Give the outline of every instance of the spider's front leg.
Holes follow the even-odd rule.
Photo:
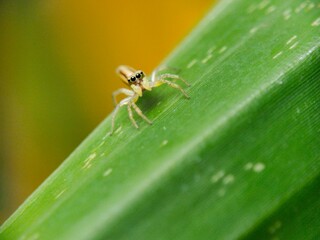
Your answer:
[[[177,72],[181,70],[179,68],[169,67],[165,65],[162,65],[158,67],[152,72],[151,77],[151,82],[155,82],[157,75],[158,77],[159,72],[160,72],[164,70],[172,71]]]
[[[152,87],[156,87],[162,84],[166,84],[171,87],[179,90],[185,97],[189,99],[190,97],[185,91],[182,87],[177,84],[165,79],[165,78],[169,78],[168,76],[169,74],[162,74],[164,75],[160,75],[158,79],[157,79],[153,82],[152,83]],[[189,87],[189,84],[184,80],[178,76],[177,77],[176,79],[179,79],[186,83]],[[172,77],[172,76],[170,73],[171,79]],[[177,75],[172,75],[174,76],[176,76]]]
[[[158,77],[161,79],[168,79],[166,78],[179,80],[181,81],[188,86],[191,86],[191,84],[190,84],[184,79],[179,76],[179,75],[167,73],[163,73],[165,74],[162,74]]]
[[[131,97],[134,96],[134,92],[131,90],[125,88],[121,88],[117,90],[112,93],[112,97],[114,105],[117,106],[118,103],[117,102],[116,98],[119,94],[123,94]]]
[[[120,103],[116,105],[116,106],[113,113],[112,120],[112,128],[110,133],[110,137],[113,134],[115,126],[115,119],[118,112],[121,107],[127,105],[127,109],[130,121],[131,121],[133,125],[137,128],[139,128],[139,127],[136,122],[133,116],[132,110],[131,108],[132,102],[133,104],[134,97],[130,96],[132,97],[128,97],[120,101]]]
[[[122,106],[127,105],[134,99],[134,95],[135,95],[133,91],[123,88],[116,90],[112,95],[115,108],[113,112],[112,119],[112,125],[110,135],[112,135],[114,131],[115,125],[115,119],[117,114],[119,110]],[[128,97],[120,101],[120,103],[117,103],[116,98],[117,94],[118,96],[120,94],[124,94],[128,96]],[[129,112],[129,116],[130,118],[130,113]],[[133,116],[132,118],[134,122]],[[132,113],[131,115],[132,116]],[[136,124],[135,125],[136,127]]]
[[[132,101],[130,101],[127,105],[127,109],[129,117],[133,125],[138,129],[139,127],[136,122],[133,116],[131,107]]]
[[[130,96],[126,98],[122,100],[121,100],[119,104],[117,104],[114,110],[112,118],[112,128],[110,134],[111,135],[113,134],[115,126],[115,119],[118,112],[121,107],[127,105],[127,109],[130,121],[131,121],[134,126],[138,129],[139,127],[134,118],[133,115],[131,107],[133,107],[133,108],[137,114],[147,122],[147,123],[152,124],[152,121],[151,121],[143,114],[141,110],[135,103],[136,99],[137,101],[137,96],[133,91],[126,89],[120,89],[113,93],[114,102],[115,100],[116,95],[122,93]]]
[[[166,84],[173,88],[177,89],[183,93],[186,98],[190,98],[188,94],[186,93],[182,87],[177,84],[170,81],[167,79],[173,79],[182,81],[182,82],[188,86],[190,86],[190,84],[178,75],[176,74],[167,73],[159,74],[159,72],[167,69],[170,70],[170,69],[173,70],[178,71],[176,70],[178,69],[165,66],[160,66],[153,71],[151,75],[150,84],[152,88],[155,87],[159,86],[165,83]]]

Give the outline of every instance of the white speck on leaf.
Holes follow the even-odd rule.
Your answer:
[[[288,9],[284,11],[283,14],[284,19],[287,20],[291,17],[291,14],[292,10],[290,9]]]
[[[202,61],[203,64],[207,63],[212,57],[212,56],[210,53],[209,55],[205,57]]]
[[[250,33],[252,34],[256,32],[258,32],[256,31],[260,28],[258,27],[254,27],[250,29]]]
[[[308,3],[304,2],[300,4],[295,10],[296,13],[298,13],[302,10],[308,5],[306,4]]]
[[[282,79],[281,79],[276,82],[276,83],[280,85],[284,84],[283,83]]]
[[[120,126],[115,132],[115,134],[117,134],[122,130],[122,126]],[[122,133],[122,132],[121,131],[121,133]]]
[[[219,51],[220,54],[227,50],[227,46],[223,46]]]
[[[97,147],[98,148],[100,148],[105,142],[106,141],[102,141]]]
[[[112,168],[110,168],[106,170],[103,174],[104,178],[105,177],[109,176],[112,172]]]
[[[64,189],[58,193],[55,197],[55,199],[57,199],[61,197],[66,190],[67,189]]]
[[[110,132],[106,134],[102,139],[104,141],[106,138],[110,136]]]
[[[290,50],[295,48],[299,43],[300,42],[296,42],[288,48],[290,49]]]
[[[307,8],[308,12],[309,11],[315,7],[315,4],[313,3],[309,3],[308,7]]]
[[[264,0],[259,4],[258,8],[259,6],[259,10],[260,8],[261,10],[265,8],[269,3],[269,0]]]
[[[282,55],[283,52],[281,51],[272,57],[274,58],[272,59],[275,59],[279,57],[281,55]]]
[[[254,165],[250,162],[248,163],[244,166],[245,171],[246,170],[251,170],[253,166]]]
[[[312,22],[311,26],[317,27],[315,26],[320,26],[320,17],[318,18],[313,22]]]
[[[86,169],[90,168],[92,164],[92,160],[96,157],[96,153],[92,153],[92,154],[88,156],[88,158],[84,161],[84,165],[83,165],[82,169]]]
[[[296,111],[297,114],[300,114],[301,111],[300,108],[297,108]]]
[[[194,64],[196,64],[198,60],[197,59],[193,59],[187,66],[187,68],[191,68]]]
[[[234,176],[232,174],[228,174],[228,175],[224,177],[222,183],[223,181],[223,184],[227,185],[233,183],[234,181]]]
[[[294,40],[298,37],[295,35],[289,39],[286,43],[288,45]]]
[[[258,173],[262,172],[265,168],[265,165],[263,163],[259,162],[260,163],[256,163],[253,167],[253,171],[257,173]]]
[[[219,181],[225,174],[226,173],[222,170],[216,173],[216,174],[212,176],[211,181],[211,182],[215,183]]]
[[[271,6],[266,10],[266,14],[269,14],[276,10],[276,7],[272,5],[273,6]]]
[[[164,140],[161,145],[162,146],[164,146],[168,144],[168,140]]]

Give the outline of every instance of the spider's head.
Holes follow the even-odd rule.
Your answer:
[[[139,70],[136,70],[130,67],[125,65],[122,65],[118,67],[116,71],[121,78],[124,83],[129,86],[137,93],[141,96],[143,90],[151,90],[151,89],[145,75],[143,71]]]
[[[145,76],[144,72],[140,70],[137,71],[133,74],[130,76],[129,77],[127,80],[129,84],[130,85],[134,84],[135,85],[140,85],[142,83],[143,79]]]

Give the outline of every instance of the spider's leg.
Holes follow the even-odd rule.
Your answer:
[[[182,87],[178,85],[174,83],[173,83],[170,81],[163,79],[162,80],[161,78],[157,80],[155,84],[156,85],[158,85],[158,83],[164,83],[168,85],[173,88],[180,90],[183,95],[187,98],[189,99],[191,97],[183,90],[185,89],[181,88]]]
[[[138,115],[142,118],[148,123],[151,125],[152,123],[152,121],[147,118],[142,112],[140,108],[133,102],[132,103],[131,102],[132,106]]]
[[[166,65],[162,65],[158,67],[152,72],[151,79],[151,81],[155,81],[156,79],[157,74],[161,71],[166,70],[171,70],[175,72],[176,73],[180,72],[181,69],[179,68],[170,67]]]
[[[117,104],[113,112],[112,119],[112,125],[111,129],[110,136],[113,134],[115,126],[115,119],[117,114],[119,110],[122,106],[127,105],[129,104],[133,97],[129,96],[131,97],[124,98],[126,99],[121,100],[119,104]]]
[[[175,74],[165,73],[163,74],[162,74],[158,77],[161,79],[169,78],[174,79],[180,80],[188,86],[190,86],[190,84],[185,80],[179,76]]]
[[[156,69],[152,72],[150,82],[153,83],[156,81],[156,76],[158,72],[158,70]]]
[[[116,97],[120,94],[124,94],[128,96],[133,96],[134,94],[134,92],[128,89],[124,88],[121,88],[117,90],[112,93],[113,102],[115,106],[118,104],[116,100]]]
[[[132,102],[131,104],[128,104],[127,107],[128,114],[131,121],[134,126],[138,129],[139,127],[136,122],[134,118],[133,117],[131,106]]]

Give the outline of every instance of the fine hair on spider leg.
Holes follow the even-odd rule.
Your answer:
[[[164,79],[169,78],[179,80],[181,81],[188,86],[191,86],[191,84],[190,84],[184,79],[177,75],[168,73],[166,73],[159,76],[160,79]]]
[[[186,93],[182,87],[177,84],[173,83],[170,81],[164,79],[160,79],[156,81],[166,84],[171,87],[176,89],[180,90],[183,95],[187,98],[190,99],[190,96]]]
[[[133,125],[137,128],[139,128],[139,127],[136,122],[133,116],[132,109],[131,108],[131,104],[127,104],[127,109],[129,117]]]

